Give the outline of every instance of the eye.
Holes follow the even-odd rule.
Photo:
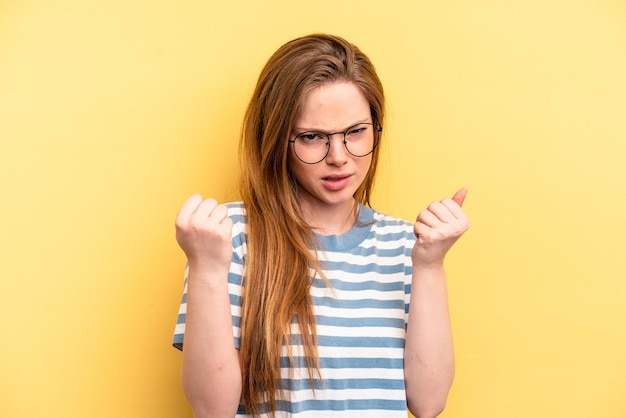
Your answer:
[[[304,143],[312,143],[325,142],[327,138],[324,134],[317,132],[305,132],[298,135],[297,139]]]
[[[349,135],[356,135],[361,133],[366,129],[361,127],[360,128],[356,128],[349,131],[348,134]]]
[[[368,125],[356,125],[356,126],[349,128],[347,132],[347,136],[357,137],[362,135],[365,134],[368,128]]]

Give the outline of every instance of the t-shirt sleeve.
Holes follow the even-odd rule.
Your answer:
[[[416,240],[413,230],[413,226],[410,224],[406,224],[405,241],[405,327],[408,327],[408,320],[410,308],[410,300],[412,285],[412,270],[413,270],[411,253]]]
[[[226,204],[228,211],[228,215],[233,221],[233,233],[232,231],[233,253],[228,276],[228,285],[235,348],[239,348],[240,334],[240,326],[241,306],[243,290],[243,273],[245,262],[246,245],[245,242],[245,215],[242,205],[237,203]],[[189,266],[185,268],[183,293],[180,305],[172,342],[173,347],[183,351],[186,318],[187,298],[187,289]]]
[[[172,343],[174,347],[182,351],[184,336],[186,316],[186,303],[187,289],[188,265],[185,269],[185,276],[184,285],[182,298],[179,310]]]

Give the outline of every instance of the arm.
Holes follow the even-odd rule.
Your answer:
[[[211,417],[233,417],[236,413],[241,393],[241,376],[238,353],[234,344],[227,278],[232,254],[232,222],[227,216],[227,209],[211,199],[205,200],[195,194],[185,203],[176,220],[176,236],[179,244],[187,256],[189,267],[187,290],[187,315],[183,355],[182,374],[183,390],[191,406],[196,418]]]
[[[405,350],[405,382],[409,409],[418,418],[430,418],[438,416],[445,406],[454,375],[454,358],[448,304],[445,274],[443,264],[446,253],[454,243],[469,228],[469,222],[461,208],[466,192],[463,188],[452,198],[433,203],[419,214],[414,229],[418,239],[412,251],[413,271],[409,318],[407,330]]]

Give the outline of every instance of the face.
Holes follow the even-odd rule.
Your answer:
[[[302,208],[310,212],[323,212],[329,210],[351,210],[354,204],[354,194],[365,178],[372,160],[372,154],[361,157],[357,157],[349,153],[343,142],[342,133],[330,136],[330,148],[325,159],[316,164],[307,164],[298,159],[294,151],[294,143],[289,145],[289,166],[300,187],[300,196]],[[328,133],[341,132],[359,123],[372,123],[369,103],[356,85],[348,82],[337,82],[323,85],[312,91],[305,99],[302,110],[296,122],[290,137],[291,140],[303,132],[316,131]],[[369,130],[373,136],[373,128]]]

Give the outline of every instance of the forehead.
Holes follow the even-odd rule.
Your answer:
[[[344,129],[357,123],[370,121],[371,116],[369,103],[362,92],[353,82],[335,82],[322,85],[311,91],[304,99],[302,109],[296,121],[295,129],[337,130]]]

